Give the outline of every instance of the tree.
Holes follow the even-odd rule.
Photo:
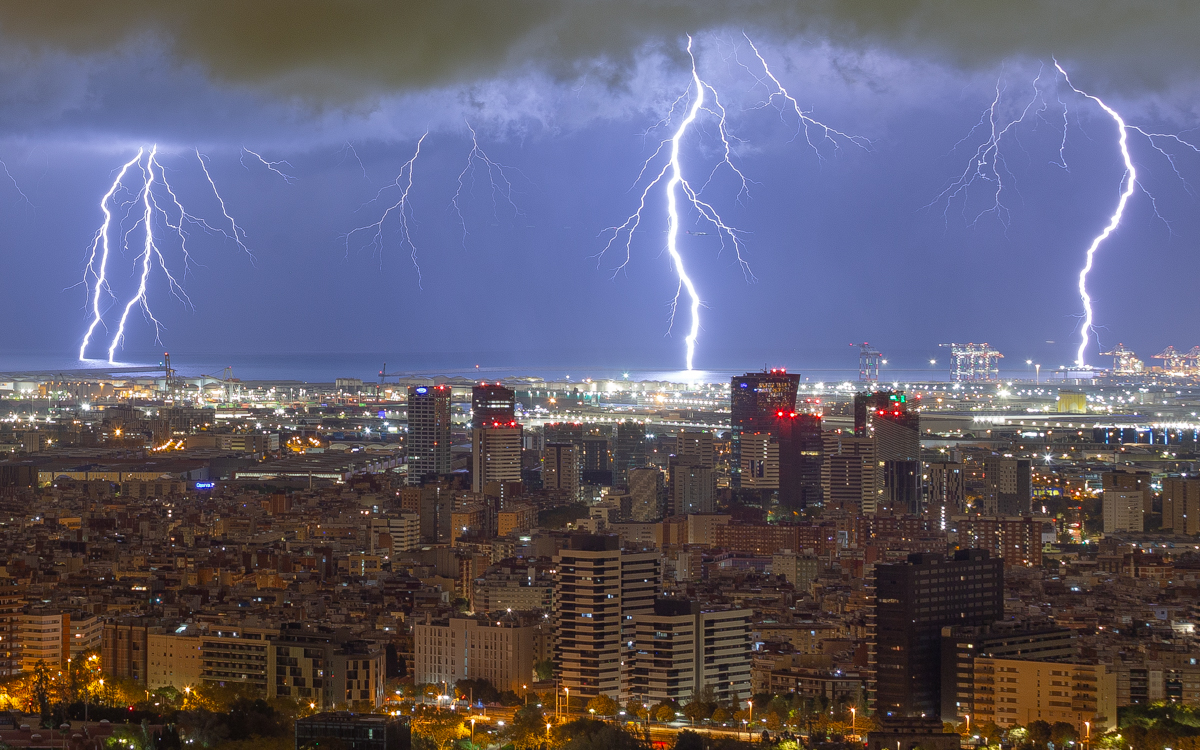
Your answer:
[[[597,716],[614,716],[619,710],[619,703],[607,695],[601,694],[591,699],[586,705],[586,709],[590,711],[594,711]]]
[[[545,659],[539,661],[534,664],[534,671],[539,681],[545,681],[552,678],[556,665],[552,659]]]
[[[621,728],[612,724],[595,720],[590,719],[577,719],[561,726],[554,730],[554,738],[563,750],[644,750],[644,745],[636,738]]]
[[[648,713],[639,699],[630,699],[626,705],[626,711],[627,715],[635,719],[640,720],[645,719]]]
[[[204,748],[213,747],[227,738],[230,733],[223,716],[206,710],[181,711],[178,716],[178,722],[182,735],[188,744],[194,744]]]
[[[723,723],[730,720],[730,714],[724,707],[717,707],[711,714],[711,720],[716,723]]]
[[[695,732],[688,730],[684,730],[677,735],[674,750],[704,750],[704,745],[703,738]]]
[[[713,714],[713,709],[709,703],[696,700],[691,700],[683,709],[683,713],[694,723],[708,718]]]
[[[665,723],[674,719],[676,711],[673,705],[663,702],[656,705],[653,710],[653,716],[657,721]]]
[[[1050,724],[1042,720],[1036,720],[1029,723],[1026,728],[1028,733],[1027,740],[1036,750],[1042,750],[1051,739],[1051,728]]]
[[[1051,725],[1050,739],[1057,748],[1061,748],[1069,742],[1078,739],[1078,733],[1073,724],[1067,722],[1059,721]]]
[[[542,710],[535,705],[519,708],[514,714],[513,722],[504,730],[503,738],[512,743],[516,750],[531,750],[540,747],[545,738],[545,716]]]
[[[468,736],[469,732],[460,715],[450,711],[437,711],[412,722],[412,734],[427,737],[431,739],[439,750],[447,750],[455,744],[459,739]]]

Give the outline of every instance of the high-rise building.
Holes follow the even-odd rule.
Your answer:
[[[634,469],[645,467],[647,462],[645,425],[641,423],[632,421],[621,421],[615,426],[614,433],[613,466],[613,486],[629,486],[629,472]]]
[[[472,427],[507,426],[515,422],[515,396],[514,391],[498,383],[492,384],[482,383],[472,387]]]
[[[667,497],[666,485],[662,471],[656,467],[646,467],[629,470],[629,491],[631,498],[631,517],[634,521],[645,522],[657,521],[666,513]]]
[[[613,470],[610,440],[607,429],[595,428],[586,431],[581,440],[577,443],[581,448],[581,480],[583,484],[597,486],[611,486],[613,478]]]
[[[674,701],[682,703],[704,688],[710,688],[718,701],[737,704],[751,696],[751,661],[750,622],[754,611],[746,609],[706,610],[697,602],[687,600],[657,599],[652,610],[634,615],[632,623],[634,648],[626,667],[630,696],[649,704]]]
[[[1102,490],[1134,491],[1143,493],[1143,512],[1146,516],[1153,512],[1153,493],[1151,487],[1152,474],[1148,471],[1131,469],[1121,469],[1102,474]]]
[[[715,464],[714,437],[712,431],[702,430],[682,430],[676,434],[676,439],[674,455],[682,458],[693,459],[696,465],[713,468]]]
[[[897,513],[919,513],[921,500],[920,443],[920,430],[919,413],[912,407],[904,393],[887,391],[856,394],[854,399],[855,435],[873,440],[876,465],[877,510],[887,510]]]
[[[560,670],[560,684],[574,696],[588,698],[603,694],[622,699],[629,695],[629,687],[623,678],[622,662],[632,651],[634,617],[653,610],[655,597],[661,584],[661,558],[657,552],[626,553],[621,550],[617,536],[574,535],[555,558],[555,611],[553,617],[557,636],[556,657]]]
[[[1043,532],[1047,524],[1053,522],[1048,519],[1032,516],[998,516],[962,515],[950,517],[947,529],[960,548],[985,549],[994,557],[1003,559],[1005,567],[1021,566],[1026,567],[1038,567],[1042,566]]]
[[[739,443],[739,461],[738,472],[741,489],[752,490],[777,491],[779,487],[779,438],[767,432],[742,433]]]
[[[1143,493],[1139,491],[1103,490],[1102,495],[1103,529],[1106,534],[1122,531],[1131,531],[1140,532],[1144,530]]]
[[[874,572],[874,601],[869,624],[871,628],[869,699],[878,716],[917,716],[936,717],[941,715],[941,629],[947,626],[985,626],[1003,617],[1003,564],[983,550],[960,550],[950,559],[935,553],[912,553],[906,563],[876,565]]]
[[[369,550],[391,557],[418,547],[420,543],[420,513],[403,513],[369,518]]]
[[[498,689],[519,692],[530,679],[534,663],[534,640],[537,626],[510,616],[495,619],[482,617],[452,617],[445,621],[417,623],[413,626],[414,660],[414,678],[418,684],[447,684],[452,686],[459,680],[485,679]]]
[[[844,433],[831,431],[823,433],[823,462],[821,480],[826,506],[835,509],[845,509],[855,513],[876,513],[879,496],[877,462],[875,458],[875,443],[870,437],[856,437]]]
[[[1052,725],[1061,722],[1072,724],[1078,736],[1098,737],[1117,728],[1117,676],[1108,665],[1100,664],[1060,663],[1011,658],[976,658],[974,671],[976,712],[972,719],[976,726],[993,723],[1003,729],[1040,720]]]
[[[808,413],[789,413],[779,416],[779,489],[778,500],[782,511],[799,511],[811,505],[820,505],[823,501],[821,478],[823,463],[823,428],[821,415]]]
[[[981,511],[985,515],[1018,515],[1030,513],[1032,496],[1032,465],[1030,459],[1015,459],[992,456],[984,459],[984,494]]]
[[[478,493],[483,493],[488,484],[492,482],[515,484],[521,482],[522,456],[522,427],[513,423],[509,423],[505,426],[474,427],[472,431],[472,491]]]
[[[978,722],[975,700],[975,663],[977,658],[1014,658],[1047,662],[1065,662],[1077,659],[1079,652],[1078,632],[1069,628],[1045,626],[1016,626],[997,622],[990,626],[980,627],[948,626],[942,629],[941,648],[942,653],[941,716],[943,721],[959,724],[968,716]],[[994,693],[986,697],[985,703],[992,705],[996,697]]]
[[[694,459],[671,457],[669,465],[669,488],[671,504],[671,513],[678,516],[699,513],[713,513],[716,509],[716,478],[712,468],[693,463]]]
[[[581,485],[580,448],[576,443],[548,443],[543,452],[542,479],[543,489],[565,493],[572,498],[579,498]]]
[[[1192,536],[1200,532],[1200,479],[1179,477],[1163,477],[1162,482],[1163,507],[1162,512],[1162,529],[1172,529],[1176,534]]]
[[[956,462],[930,462],[927,467],[924,483],[926,494],[926,512],[936,521],[936,528],[946,530],[951,516],[961,514],[965,509],[966,498],[964,465]]]
[[[759,373],[749,373],[731,379],[731,436],[732,466],[731,483],[734,488],[740,488],[740,439],[742,434],[758,432],[778,434],[780,417],[796,412],[796,401],[800,376],[796,374],[789,374],[783,369],[774,369]]]
[[[421,484],[428,475],[441,475],[451,472],[450,452],[451,444],[450,434],[451,424],[450,404],[451,400],[451,388],[447,385],[420,385],[408,387],[407,483],[411,485]]]

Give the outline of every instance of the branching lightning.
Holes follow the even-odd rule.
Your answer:
[[[370,238],[368,244],[375,252],[381,252],[383,247],[383,232],[385,223],[390,215],[395,213],[399,227],[402,245],[407,244],[410,249],[410,257],[417,274],[419,288],[421,284],[421,271],[417,258],[417,250],[412,238],[410,227],[412,216],[411,196],[412,192],[415,164],[421,152],[421,147],[428,135],[427,131],[418,140],[412,155],[402,166],[393,182],[380,189],[370,203],[380,200],[384,193],[394,188],[400,192],[397,200],[385,208],[377,221],[353,229],[343,237],[348,255],[350,238],[361,232],[369,232]]]
[[[272,161],[268,160],[258,153],[243,146],[242,149],[241,162],[243,166],[248,168],[245,162],[245,155],[248,154],[255,158],[270,171],[278,175],[282,178],[289,184],[294,183],[298,179],[294,176],[281,170],[279,166],[285,166],[291,169],[292,165],[287,160]]]
[[[138,308],[153,327],[157,341],[163,327],[150,306],[150,285],[155,268],[161,272],[172,295],[185,305],[192,306],[180,280],[171,269],[155,229],[165,226],[178,240],[184,276],[194,263],[188,245],[191,229],[197,228],[232,241],[253,260],[253,256],[244,241],[246,234],[231,216],[206,164],[206,158],[196,150],[195,154],[205,179],[220,207],[222,218],[230,224],[228,230],[214,225],[205,219],[186,210],[175,189],[168,180],[156,145],[142,149],[119,169],[112,183],[98,204],[104,218],[91,243],[83,281],[87,294],[90,321],[80,345],[79,359],[84,361],[99,327],[107,328],[104,317],[110,309],[120,308],[120,316],[107,347],[108,362],[112,363],[125,340],[130,314]],[[137,278],[136,290],[121,304],[112,287],[111,267],[115,249],[123,252],[130,249],[130,237],[140,230],[142,239],[134,261],[134,274]],[[126,178],[134,167],[142,174],[135,191],[131,193]],[[114,222],[114,210],[125,214]],[[120,242],[113,243],[113,233],[119,234]],[[132,224],[125,228],[124,219],[132,219]],[[106,300],[115,304],[106,308]]]
[[[382,257],[385,230],[390,217],[394,216],[400,237],[400,246],[409,248],[411,261],[417,274],[418,287],[422,285],[422,275],[413,234],[415,220],[412,202],[414,195],[414,172],[424,144],[429,135],[427,130],[417,141],[412,154],[401,166],[395,179],[377,192],[376,196],[359,208],[383,202],[384,195],[396,195],[395,199],[385,205],[377,220],[354,228],[342,236],[346,254],[349,255],[351,238],[364,232],[368,238],[363,245]],[[482,168],[485,172],[490,185],[494,213],[498,213],[500,199],[506,201],[519,216],[521,212],[514,199],[515,185],[509,173],[515,169],[492,159],[482,147],[476,129],[467,121],[466,127],[470,134],[471,147],[467,153],[466,162],[457,179],[456,188],[449,204],[461,225],[464,247],[469,233],[463,211],[464,195],[470,192],[476,171]],[[347,141],[346,147],[362,167],[362,163],[352,145]]]
[[[1077,93],[1093,101],[1105,111],[1116,123],[1118,130],[1118,144],[1125,166],[1124,184],[1115,210],[1106,226],[1093,240],[1086,253],[1086,261],[1078,276],[1078,287],[1084,310],[1084,317],[1081,327],[1081,341],[1077,352],[1076,365],[1085,366],[1085,354],[1094,320],[1091,298],[1086,287],[1087,277],[1093,266],[1094,256],[1100,245],[1119,225],[1129,199],[1133,194],[1137,179],[1137,173],[1128,148],[1127,127],[1121,115],[1099,98],[1082,91],[1074,86],[1066,72],[1056,61],[1055,66],[1069,87]]]
[[[1032,118],[1046,122],[1044,115],[1050,107],[1048,90],[1050,85],[1043,82],[1043,73],[1040,69],[1032,84],[1033,93],[1014,116],[1004,117],[1000,113],[1005,87],[1002,78],[997,81],[994,97],[978,123],[955,146],[955,150],[982,129],[987,135],[976,147],[964,171],[956,177],[925,208],[944,203],[944,218],[954,201],[962,201],[965,213],[969,189],[979,182],[990,185],[988,205],[967,222],[973,227],[986,215],[994,215],[1007,230],[1012,213],[1004,202],[1005,191],[1014,188],[1015,180],[1005,161],[1003,146],[1005,139],[1014,139],[1016,127]],[[1190,193],[1195,194],[1180,171],[1175,156],[1163,144],[1171,142],[1200,155],[1200,147],[1176,134],[1153,132],[1127,123],[1116,110],[1098,97],[1075,87],[1063,67],[1055,60],[1053,85],[1057,86],[1060,79],[1071,91],[1098,105],[1116,124],[1118,134],[1117,145],[1124,167],[1117,204],[1106,225],[1091,241],[1077,279],[1077,285],[1083,309],[1080,331],[1081,337],[1075,358],[1075,366],[1085,367],[1088,344],[1096,330],[1092,298],[1087,288],[1087,279],[1094,266],[1097,251],[1121,223],[1127,206],[1135,191],[1139,189],[1148,197],[1154,215],[1170,228],[1170,223],[1158,213],[1156,199],[1139,181],[1128,138],[1130,131],[1142,135],[1153,150],[1165,158],[1176,176]],[[1068,169],[1066,158],[1068,119],[1068,106],[1056,95],[1055,100],[1062,113],[1059,126],[1062,134],[1058,146],[1058,158],[1049,162],[1064,170]]]
[[[615,247],[624,247],[624,258],[613,270],[614,277],[626,269],[631,261],[633,237],[641,226],[652,190],[661,183],[666,204],[667,220],[667,252],[678,280],[676,292],[669,305],[668,334],[672,329],[681,298],[686,294],[690,317],[686,345],[685,361],[687,370],[694,369],[695,349],[700,330],[701,295],[687,271],[679,245],[680,199],[713,227],[720,238],[722,250],[732,246],[739,267],[748,282],[756,280],[746,256],[743,232],[725,220],[711,202],[701,197],[721,167],[727,168],[738,184],[737,201],[749,196],[750,181],[733,160],[735,138],[729,128],[729,115],[716,89],[700,76],[690,34],[685,47],[691,63],[691,79],[686,89],[672,104],[667,115],[652,129],[672,123],[679,108],[685,112],[670,136],[660,141],[653,152],[643,163],[633,185],[642,185],[636,209],[620,224],[609,227],[601,234],[609,238],[598,256],[598,260]],[[807,144],[820,156],[819,141],[814,141],[811,130],[820,130],[821,138],[837,148],[844,141],[866,149],[871,142],[863,137],[849,135],[815,120],[783,86],[751,40],[746,37],[764,72],[762,76],[752,74],[757,84],[767,89],[768,97],[755,108],[776,107],[783,118],[785,110],[797,116],[797,137],[804,133]],[[686,178],[681,151],[684,140],[701,114],[707,114],[715,121],[720,155],[705,181],[698,189]]]
[[[464,246],[468,234],[467,225],[462,213],[461,201],[464,190],[469,190],[467,179],[469,174],[472,182],[477,169],[481,164],[486,171],[491,188],[491,193],[494,215],[498,212],[498,197],[503,197],[510,205],[516,214],[520,214],[520,209],[513,200],[513,184],[507,172],[510,168],[495,161],[480,147],[475,129],[466,121],[466,127],[470,133],[472,146],[467,156],[466,163],[458,178],[457,189],[451,201],[462,228]]]

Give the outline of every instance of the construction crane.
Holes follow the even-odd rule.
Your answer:
[[[175,371],[171,366],[169,352],[164,352],[165,387],[166,391],[170,392],[173,386],[175,375]]]
[[[1176,374],[1182,374],[1185,370],[1185,360],[1187,355],[1177,350],[1172,346],[1167,346],[1164,350],[1157,354],[1151,358],[1163,360],[1163,364],[1162,369],[1169,373]]]
[[[951,348],[952,363],[950,372],[952,381],[959,382],[995,381],[999,379],[998,360],[1005,356],[985,343],[980,344],[970,343],[965,344],[952,343],[938,345]]]
[[[387,364],[385,361],[379,373],[379,383],[383,385],[388,377],[401,377],[407,373],[399,371],[395,372],[387,372]]]
[[[879,367],[882,360],[882,353],[870,346],[868,342],[864,342],[858,345],[851,343],[851,347],[858,346],[860,350],[859,359],[859,380],[863,382],[877,382],[879,378]]]
[[[1113,363],[1113,373],[1123,375],[1141,373],[1144,369],[1144,362],[1138,359],[1133,351],[1125,347],[1123,343],[1119,343],[1116,347],[1110,351],[1106,352],[1101,352],[1099,356],[1110,356],[1114,358]]]

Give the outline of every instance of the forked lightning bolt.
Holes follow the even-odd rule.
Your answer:
[[[982,129],[986,136],[976,146],[966,167],[926,208],[942,203],[945,207],[944,216],[955,201],[963,201],[964,211],[971,188],[980,182],[989,186],[988,204],[967,223],[974,227],[983,216],[994,215],[1006,229],[1011,215],[1003,197],[1015,180],[1005,164],[1004,141],[1015,139],[1017,127],[1033,118],[1045,122],[1043,115],[1050,108],[1048,88],[1040,71],[1032,83],[1032,94],[1013,116],[1005,117],[1000,114],[1005,88],[1002,78],[997,81],[994,97],[979,121],[966,136],[955,145],[955,150]],[[1077,280],[1077,286],[1083,309],[1080,340],[1075,359],[1076,366],[1085,366],[1088,345],[1095,328],[1093,299],[1087,288],[1088,276],[1094,267],[1096,252],[1120,224],[1133,193],[1140,188],[1149,198],[1154,215],[1166,222],[1158,213],[1155,198],[1138,181],[1138,174],[1130,151],[1129,132],[1141,134],[1153,149],[1167,160],[1173,172],[1190,192],[1191,188],[1180,173],[1175,156],[1159,142],[1171,142],[1199,154],[1200,147],[1174,134],[1152,132],[1127,123],[1115,109],[1099,98],[1076,87],[1062,66],[1055,60],[1053,85],[1057,86],[1060,78],[1073,91],[1098,105],[1117,126],[1117,144],[1124,167],[1117,204],[1107,223],[1089,244]],[[1061,110],[1061,137],[1058,144],[1058,159],[1049,162],[1062,169],[1068,169],[1065,154],[1067,145],[1068,107],[1057,95],[1055,99]]]
[[[1119,225],[1127,204],[1134,191],[1137,179],[1137,173],[1129,151],[1126,124],[1121,115],[1099,98],[1082,91],[1074,86],[1066,72],[1056,61],[1055,66],[1067,84],[1076,92],[1095,102],[1099,106],[1115,121],[1118,131],[1118,144],[1125,166],[1124,184],[1115,210],[1106,226],[1093,240],[1087,250],[1085,263],[1079,274],[1078,287],[1084,310],[1084,317],[1081,327],[1081,339],[1076,358],[1076,366],[1085,366],[1085,356],[1094,320],[1091,298],[1087,290],[1087,277],[1093,266],[1095,254],[1101,244]]]
[[[395,213],[400,231],[402,245],[407,244],[410,249],[410,257],[417,274],[418,286],[421,287],[421,272],[409,225],[412,220],[411,194],[413,189],[413,184],[415,164],[421,152],[421,147],[428,135],[427,131],[418,140],[412,156],[402,166],[394,181],[380,190],[371,202],[377,201],[383,196],[384,192],[394,188],[400,192],[397,200],[385,208],[377,221],[351,230],[344,237],[347,255],[349,254],[349,242],[351,237],[360,232],[369,232],[370,238],[368,244],[375,252],[381,252],[383,247],[383,233],[384,225],[390,215]]]
[[[670,305],[668,332],[672,329],[681,298],[686,294],[691,321],[685,339],[685,362],[687,370],[693,370],[697,339],[699,335],[702,300],[696,285],[688,273],[679,247],[680,199],[717,230],[722,249],[732,246],[738,264],[748,281],[755,280],[746,256],[741,231],[724,220],[710,201],[700,197],[719,169],[726,167],[739,183],[737,199],[747,196],[749,180],[733,161],[733,138],[728,127],[728,114],[715,88],[700,77],[692,39],[689,34],[686,48],[691,64],[691,79],[688,86],[672,105],[667,115],[656,127],[673,122],[678,106],[686,102],[685,114],[669,137],[659,142],[657,149],[644,161],[634,184],[635,188],[648,177],[640,192],[637,208],[621,224],[607,228],[608,241],[598,255],[602,257],[616,246],[623,246],[624,258],[613,270],[614,276],[626,268],[632,259],[632,240],[641,224],[652,190],[662,183],[667,215],[667,252],[679,281]],[[813,141],[809,128],[820,129],[823,137],[837,147],[842,140],[867,148],[869,141],[831,128],[812,118],[781,84],[757,49],[746,37],[764,71],[764,77],[754,75],[757,84],[768,88],[768,98],[757,107],[773,106],[779,109],[782,118],[784,111],[792,111],[797,117],[797,135],[803,132],[809,145],[820,155],[818,144]],[[684,139],[703,112],[715,120],[721,155],[709,173],[707,180],[697,190],[686,177],[681,150]]]
[[[91,243],[83,283],[88,292],[89,324],[86,329],[79,350],[79,359],[84,361],[99,327],[105,327],[106,301],[113,301],[120,310],[120,315],[107,347],[108,362],[112,363],[125,340],[130,314],[137,308],[153,326],[157,339],[162,326],[150,307],[150,285],[155,269],[160,271],[170,292],[189,307],[191,303],[179,280],[172,271],[155,231],[160,221],[177,239],[185,275],[193,262],[188,247],[190,229],[198,227],[207,233],[222,236],[235,244],[253,258],[244,242],[245,233],[232,217],[208,169],[203,154],[194,152],[202,173],[219,205],[223,219],[230,225],[228,230],[215,226],[203,218],[187,211],[167,176],[156,145],[147,150],[143,148],[119,169],[113,182],[101,198],[99,206],[103,219]],[[121,304],[112,287],[112,266],[114,250],[130,250],[130,236],[141,230],[140,250],[136,253],[133,272],[137,279],[136,290]],[[142,174],[132,198],[121,199],[121,195],[131,195],[127,177],[134,166]],[[136,217],[127,229],[123,224],[123,217],[114,221],[114,210],[124,213],[125,218]],[[114,247],[113,234],[120,238]]]
[[[394,217],[400,237],[400,246],[409,248],[411,261],[417,274],[418,287],[423,281],[413,234],[414,214],[412,203],[414,190],[414,175],[417,162],[422,153],[422,147],[429,135],[428,130],[418,139],[411,156],[401,166],[395,179],[377,192],[376,196],[360,208],[382,202],[386,193],[396,197],[386,204],[376,221],[357,227],[341,236],[348,256],[351,238],[363,232],[368,237],[363,246],[380,255],[381,264],[384,244],[384,231],[390,217]],[[456,189],[450,201],[450,207],[454,212],[461,227],[464,246],[468,235],[467,223],[462,212],[464,195],[470,191],[476,171],[481,168],[485,170],[490,185],[494,213],[498,212],[500,199],[507,201],[516,213],[520,215],[520,210],[513,198],[514,185],[509,173],[512,169],[492,159],[480,145],[477,132],[470,122],[465,122],[471,142],[464,167],[458,175]],[[352,145],[347,142],[346,147],[357,157]]]

